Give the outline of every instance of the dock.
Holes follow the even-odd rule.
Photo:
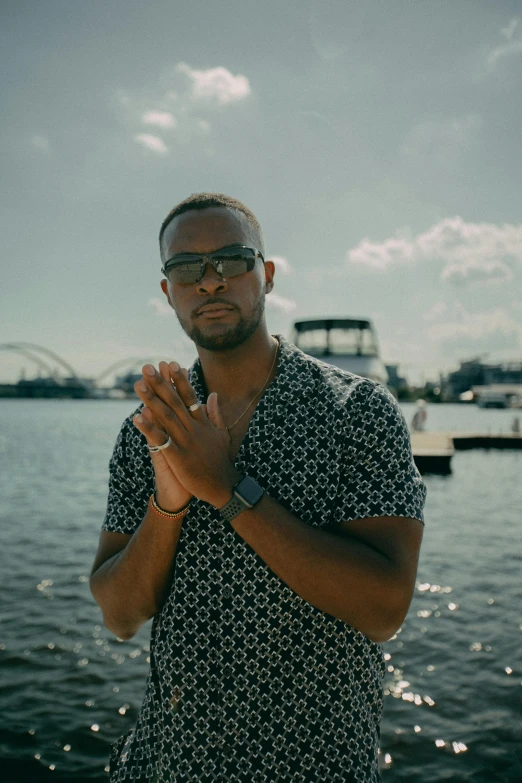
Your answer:
[[[522,449],[522,434],[516,433],[498,434],[470,432],[412,432],[411,437],[412,448],[414,460],[421,474],[431,473],[446,474],[451,473],[451,461],[455,450],[468,450],[477,448],[486,449]]]
[[[451,435],[443,432],[413,432],[411,435],[412,449],[415,463],[421,474],[430,473],[447,474],[451,473],[451,459],[455,451],[455,447]]]

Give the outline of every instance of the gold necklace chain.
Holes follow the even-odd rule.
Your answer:
[[[230,434],[230,430],[242,419],[258,396],[263,392],[269,380],[275,365],[277,357],[279,345],[277,338],[274,338],[276,342],[274,357],[270,370],[266,379],[262,387],[256,394],[249,403],[245,409],[232,425],[227,426],[227,430]]]

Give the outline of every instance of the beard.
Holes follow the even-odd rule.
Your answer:
[[[265,294],[264,290],[258,299],[250,317],[246,318],[242,316],[237,324],[229,327],[220,334],[209,334],[204,332],[193,321],[182,320],[176,312],[179,323],[184,331],[197,347],[210,351],[225,351],[232,350],[240,346],[254,334],[262,319],[265,307]],[[208,304],[214,303],[213,300],[209,300]]]

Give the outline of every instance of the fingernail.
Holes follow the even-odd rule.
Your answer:
[[[145,382],[141,381],[140,383],[139,381],[138,387],[140,391],[145,392],[148,390],[147,384]]]
[[[171,362],[170,364],[170,368],[174,371],[172,372],[178,372],[180,368],[179,364],[176,362]]]
[[[135,421],[139,423],[143,423],[143,417],[139,414],[137,414],[134,418]]]
[[[150,375],[151,376],[155,375],[155,368],[151,365],[146,365],[144,369],[146,374]]]

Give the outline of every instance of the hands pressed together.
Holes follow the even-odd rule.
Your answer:
[[[156,497],[159,505],[167,511],[176,511],[186,505],[193,495],[219,509],[226,504],[232,495],[232,488],[240,477],[229,458],[230,437],[220,410],[216,393],[209,394],[207,404],[189,412],[188,407],[198,402],[197,396],[188,379],[188,372],[175,362],[159,362],[159,370],[150,365],[144,365],[142,379],[134,384],[135,392],[144,404],[142,411],[134,417],[134,424],[145,437],[149,447],[163,445],[170,437],[171,443],[167,448],[151,454],[156,480]]]

